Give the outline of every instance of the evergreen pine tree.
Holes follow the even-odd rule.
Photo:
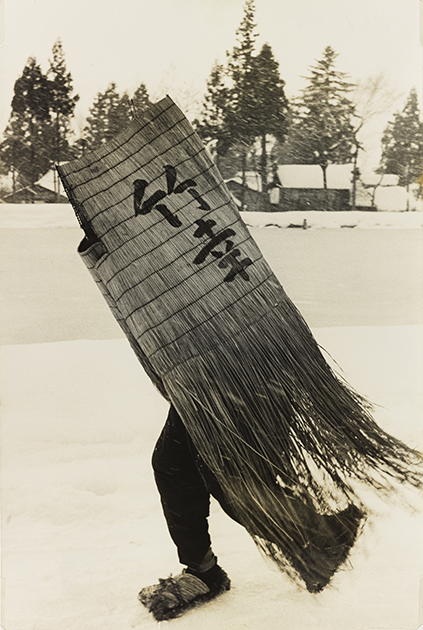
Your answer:
[[[215,63],[213,67],[209,78],[207,82],[207,91],[204,98],[201,116],[201,120],[194,120],[193,124],[202,139],[207,143],[213,144],[213,152],[216,156],[216,162],[218,166],[221,159],[227,152],[234,140],[228,128],[228,112],[231,105],[230,99],[231,95],[230,90],[227,84],[225,67],[221,64]]]
[[[52,57],[47,75],[49,80],[50,96],[50,101],[49,103],[52,115],[51,132],[51,143],[49,149],[49,156],[54,166],[62,161],[70,159],[71,155],[69,140],[71,133],[70,121],[74,113],[75,106],[79,99],[78,95],[72,96],[73,88],[71,73],[67,71],[61,39],[58,39],[53,46],[52,51]],[[57,195],[59,194],[60,186],[58,177],[55,178],[55,190]]]
[[[268,159],[267,142],[268,136],[272,136],[280,142],[284,140],[287,131],[288,101],[284,92],[285,83],[281,78],[279,72],[279,65],[275,59],[271,48],[268,44],[264,44],[259,54],[253,58],[251,73],[250,92],[245,104],[245,118],[254,137],[260,140],[260,164],[259,171],[261,178],[263,193],[267,193],[268,167]]]
[[[255,31],[257,25],[254,23],[255,9],[254,0],[246,0],[244,7],[244,17],[236,33],[238,44],[234,46],[232,53],[228,55],[228,73],[232,81],[231,92],[231,106],[227,114],[227,122],[232,135],[247,146],[251,146],[254,140],[254,133],[248,121],[248,112],[250,105],[250,96],[254,87],[253,82],[255,78],[253,70],[255,42],[258,35]]]
[[[10,116],[8,124],[3,134],[3,140],[0,145],[0,157],[8,172],[12,173],[12,189],[14,193],[17,188],[20,171],[25,172],[25,165],[24,163],[29,156],[29,148],[26,143],[25,131],[20,124],[19,118],[13,111]],[[24,177],[23,183],[27,183],[30,181]]]
[[[421,119],[417,93],[413,87],[402,111],[394,114],[393,120],[388,123],[382,138],[382,153],[379,172],[384,173],[395,174],[399,176],[399,185],[406,186],[408,191],[410,184],[418,181],[423,172],[423,123]]]
[[[134,116],[148,108],[151,103],[145,86],[142,82],[131,99],[126,91],[121,97],[117,89],[116,83],[112,82],[103,93],[98,93],[90,110],[81,138],[75,144],[80,154],[87,150],[94,150],[118,134],[130,123]]]
[[[132,98],[132,104],[135,117],[138,115],[140,115],[149,108],[152,104],[149,97],[147,89],[144,83],[141,83],[135,91]]]
[[[353,122],[355,114],[355,106],[349,96],[354,87],[354,83],[348,82],[346,74],[335,69],[336,52],[329,45],[324,51],[322,59],[317,61],[316,65],[310,68],[311,74],[308,78],[308,84],[299,97],[292,102],[292,115],[287,147],[288,159],[291,163],[306,164],[319,164],[323,173],[323,187],[327,189],[326,170],[328,165],[332,163],[338,164],[351,162],[356,142]]]
[[[259,54],[255,54],[256,32],[254,0],[247,0],[244,6],[244,15],[240,25],[236,32],[237,42],[231,53],[227,53],[227,67],[218,64],[214,65],[208,83],[200,121],[196,121],[196,128],[205,141],[214,141],[218,165],[226,171],[233,170],[228,162],[236,162],[237,171],[241,170],[243,179],[243,190],[245,186],[245,174],[249,161],[255,169],[255,141],[259,141],[260,147],[259,168],[263,192],[267,193],[268,152],[267,141],[271,135],[282,141],[286,133],[287,125],[288,103],[284,93],[284,83],[279,74],[279,68],[270,46],[265,43]]]
[[[48,171],[50,164],[48,148],[50,133],[50,88],[48,79],[42,72],[35,58],[29,58],[21,76],[16,81],[14,87],[14,94],[11,105],[12,109],[8,125],[4,133],[4,139],[0,146],[0,157],[12,171],[18,171],[22,179],[22,183],[32,185],[44,174]]]
[[[130,98],[127,92],[124,92],[121,97],[116,90],[116,85],[112,83],[113,89],[108,92],[108,103],[107,126],[106,135],[104,140],[105,142],[119,134],[131,121],[133,118],[133,111]]]
[[[92,106],[89,110],[89,114],[82,136],[85,149],[93,150],[99,147],[113,137],[115,133],[121,130],[117,124],[117,117],[114,113],[122,98],[118,95],[116,83],[111,82],[104,92],[99,92],[96,97]],[[129,117],[129,101],[128,104],[128,110],[125,115]],[[120,110],[127,109],[121,107]]]
[[[233,47],[232,53],[227,53],[228,61],[228,68],[235,86],[241,84],[243,78],[252,66],[256,40],[259,34],[256,31],[257,25],[255,22],[255,5],[254,0],[246,0],[244,7],[244,15],[240,25],[236,32],[238,44]]]

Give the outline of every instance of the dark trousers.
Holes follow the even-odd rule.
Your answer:
[[[210,495],[214,496],[219,502],[224,510],[233,518],[231,511],[225,503],[220,489],[213,477],[202,462],[176,410],[171,406],[167,420],[155,447],[152,460],[156,483],[160,494],[164,514],[170,534],[178,550],[178,556],[181,563],[198,570],[211,546],[208,523]]]

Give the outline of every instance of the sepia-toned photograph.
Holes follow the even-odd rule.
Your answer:
[[[0,388],[1,630],[97,630],[173,628],[183,630],[422,630],[423,614],[423,0],[0,0]]]

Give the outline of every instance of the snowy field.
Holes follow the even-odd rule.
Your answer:
[[[423,212],[371,212],[349,211],[330,212],[316,211],[294,211],[292,212],[277,212],[273,213],[261,212],[243,212],[243,218],[249,227],[302,227],[318,229],[326,228],[360,228],[365,229],[380,228],[411,229],[423,227]]]
[[[0,206],[1,389],[2,541],[2,624],[5,630],[118,630],[158,628],[136,599],[140,588],[181,569],[166,529],[152,475],[150,457],[168,408],[150,384],[75,251],[81,235],[70,206],[4,206]],[[375,416],[382,426],[411,445],[423,450],[422,410],[423,356],[423,250],[421,213],[315,213],[247,214],[243,216],[269,262],[311,326],[318,340],[342,368],[348,381],[378,405]],[[210,525],[215,551],[232,580],[232,589],[220,599],[162,626],[182,630],[261,630],[265,628],[292,630],[415,630],[423,624],[423,499],[406,493],[412,509],[399,502],[386,503],[369,495],[372,512],[369,522],[353,550],[349,562],[322,594],[315,596],[301,590],[262,558],[247,534],[213,503]],[[304,217],[310,229],[278,229],[292,224],[301,227]],[[341,229],[350,220],[358,229]]]
[[[282,227],[302,227],[305,219],[307,227],[318,228],[336,228],[340,227],[351,228],[357,227],[366,229],[373,228],[386,228],[411,229],[423,226],[423,212],[367,212],[351,211],[329,212],[297,211],[299,212],[245,212],[241,213],[248,226],[257,227],[271,226]],[[78,224],[70,204],[36,204],[32,205],[20,204],[0,204],[0,228],[36,228],[73,227]]]

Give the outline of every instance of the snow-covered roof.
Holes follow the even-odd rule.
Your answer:
[[[277,169],[278,176],[283,187],[288,188],[323,188],[323,171],[319,165],[279,165]],[[335,189],[350,189],[351,185],[353,164],[334,164],[328,166],[326,172],[328,188]]]
[[[288,188],[323,188],[323,173],[320,165],[279,165],[277,168],[277,173],[283,187]],[[328,188],[335,189],[350,189],[352,176],[353,164],[344,164],[340,165],[329,165],[326,172]],[[261,179],[259,175],[256,171],[246,171],[245,176],[246,185],[253,190],[261,192]],[[230,179],[240,184],[242,183],[242,173],[236,173],[238,174]],[[272,179],[272,174],[269,172],[269,184]]]
[[[398,186],[399,176],[394,174],[385,174],[382,176],[379,174],[373,173],[371,174],[367,174],[362,177],[364,184],[370,186]]]
[[[39,180],[37,181],[37,185],[39,185],[49,190],[54,192],[55,190],[55,182],[59,178],[58,174],[57,174],[51,169]],[[61,192],[62,191],[62,187],[60,187]]]
[[[249,188],[256,191],[261,192],[262,188],[261,183],[261,179],[259,175],[256,171],[245,171],[245,182],[248,187]],[[242,174],[238,172],[235,176],[225,181],[234,181],[242,185]]]

